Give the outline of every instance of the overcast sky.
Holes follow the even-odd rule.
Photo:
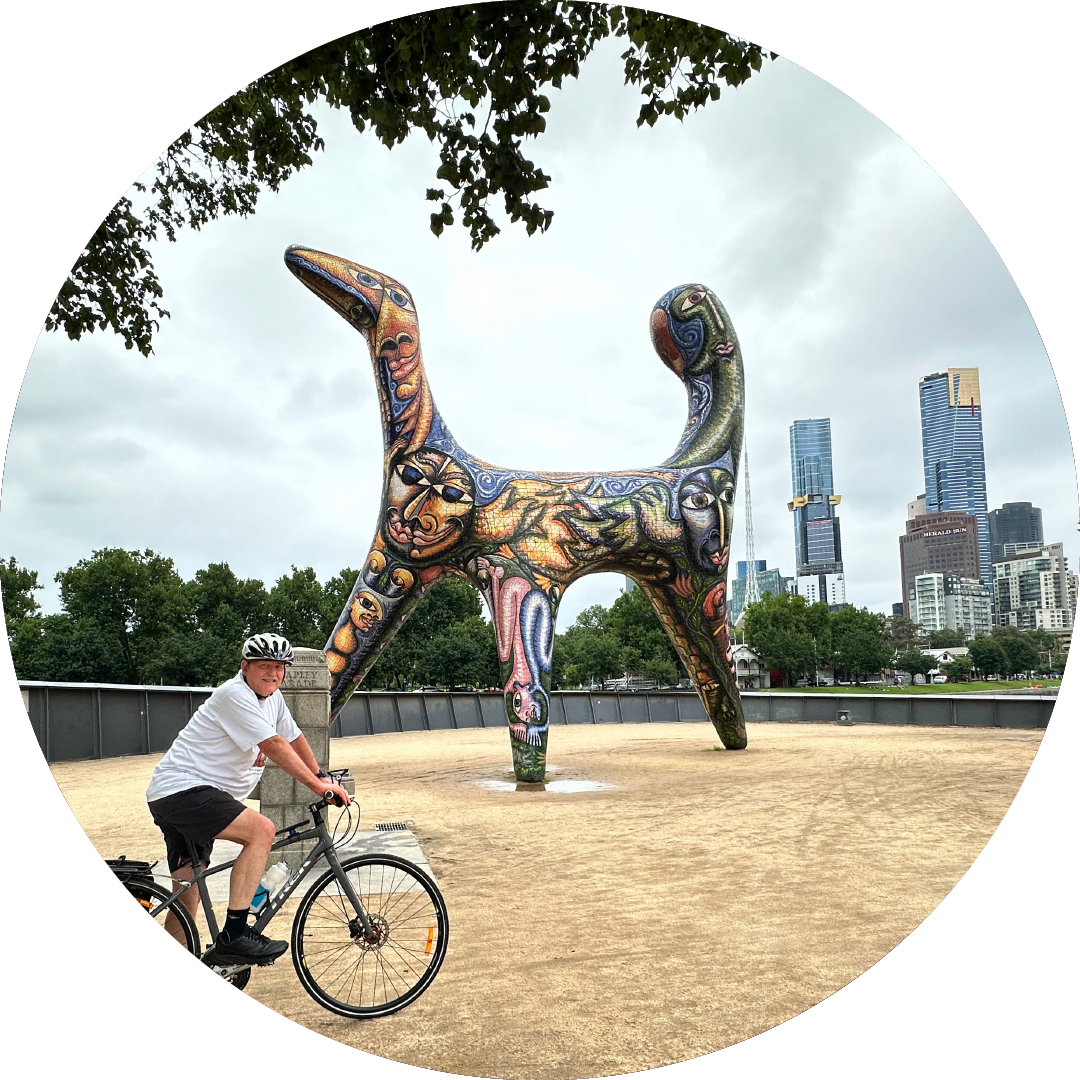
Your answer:
[[[584,65],[580,79],[553,93],[547,133],[526,150],[553,178],[539,200],[556,214],[549,234],[530,238],[511,224],[479,254],[458,226],[436,239],[426,228],[437,154],[421,134],[391,152],[332,112],[318,113],[328,149],[276,195],[264,195],[254,218],[223,220],[154,250],[171,317],[146,360],[109,335],[43,336],[30,363],[15,414],[3,483],[0,552],[39,572],[45,611],[59,609],[52,576],[100,547],[150,548],[172,557],[185,579],[210,562],[227,561],[238,574],[272,583],[292,566],[314,566],[321,580],[364,559],[375,522],[381,482],[381,441],[372,375],[362,338],[291,277],[281,259],[286,245],[302,242],[394,275],[410,288],[417,304],[427,369],[440,410],[459,442],[476,456],[501,465],[567,470],[655,465],[673,450],[685,418],[685,392],[652,351],[646,326],[651,305],[669,288],[693,280],[712,286],[727,308],[742,343],[756,556],[794,573],[788,428],[794,418],[831,417],[848,602],[886,612],[901,598],[898,547],[907,502],[923,491],[917,387],[920,376],[955,366],[980,368],[989,506],[1025,499],[1042,508],[1047,541],[1064,541],[1072,569],[1077,565],[1075,481],[1064,412],[1039,335],[1011,278],[980,228],[936,174],[881,122],[829,85],[781,58],[681,125],[668,118],[649,131],[634,128],[639,96],[623,85],[617,46],[610,43]],[[623,579],[605,574],[574,584],[560,608],[562,629],[589,603],[611,603]],[[737,499],[733,560],[744,557],[742,491]]]

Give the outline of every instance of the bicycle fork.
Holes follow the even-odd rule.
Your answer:
[[[356,918],[350,921],[350,930],[354,936],[362,936],[367,944],[373,945],[378,943],[379,936],[378,931],[370,919],[359,897],[347,875],[344,871],[339,860],[335,849],[331,845],[325,855],[338,883],[344,891],[356,914]]]

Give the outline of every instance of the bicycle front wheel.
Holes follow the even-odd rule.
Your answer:
[[[357,1019],[382,1017],[406,1007],[428,988],[442,964],[447,947],[448,923],[445,903],[435,883],[421,869],[403,859],[389,855],[367,855],[345,860],[341,866],[362,904],[374,931],[374,940],[367,940],[356,913],[333,870],[326,871],[304,897],[294,919],[291,946],[293,963],[302,986],[320,1005],[340,1015]]]
[[[157,922],[161,925],[182,945],[189,951],[199,955],[199,938],[197,929],[191,916],[181,901],[177,900],[170,908],[159,910],[161,904],[169,899],[171,892],[150,878],[130,878],[123,883],[128,891],[147,912],[153,912]]]

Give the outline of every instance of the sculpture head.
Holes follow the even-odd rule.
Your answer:
[[[284,260],[293,274],[365,336],[373,352],[392,350],[410,355],[416,351],[418,341],[416,312],[409,292],[398,282],[386,275],[337,256],[294,245],[287,249]]]
[[[472,478],[461,465],[448,455],[428,447],[402,457],[393,465],[390,476],[385,519],[385,537],[388,545],[415,561],[443,554],[457,546],[471,525],[474,505],[474,488]]]
[[[730,328],[723,306],[713,292],[701,284],[689,284],[671,290],[654,305],[650,320],[650,331],[654,347],[665,364],[678,376],[699,375],[718,361],[731,357],[737,347],[736,338]]]

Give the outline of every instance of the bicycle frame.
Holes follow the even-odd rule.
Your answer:
[[[322,803],[309,804],[314,827],[301,829],[306,823],[300,822],[278,831],[278,835],[285,834],[271,846],[271,853],[315,837],[318,842],[259,913],[252,927],[255,931],[261,933],[296,889],[320,858],[325,858],[355,911],[365,938],[370,941],[378,937],[356,892],[341,866],[331,837],[322,816]],[[219,929],[206,881],[210,876],[232,868],[236,859],[201,870],[149,913],[156,916],[162,909],[169,908],[193,885],[198,888],[204,914],[210,934],[210,947],[218,936]],[[192,867],[196,863],[192,852]]]

